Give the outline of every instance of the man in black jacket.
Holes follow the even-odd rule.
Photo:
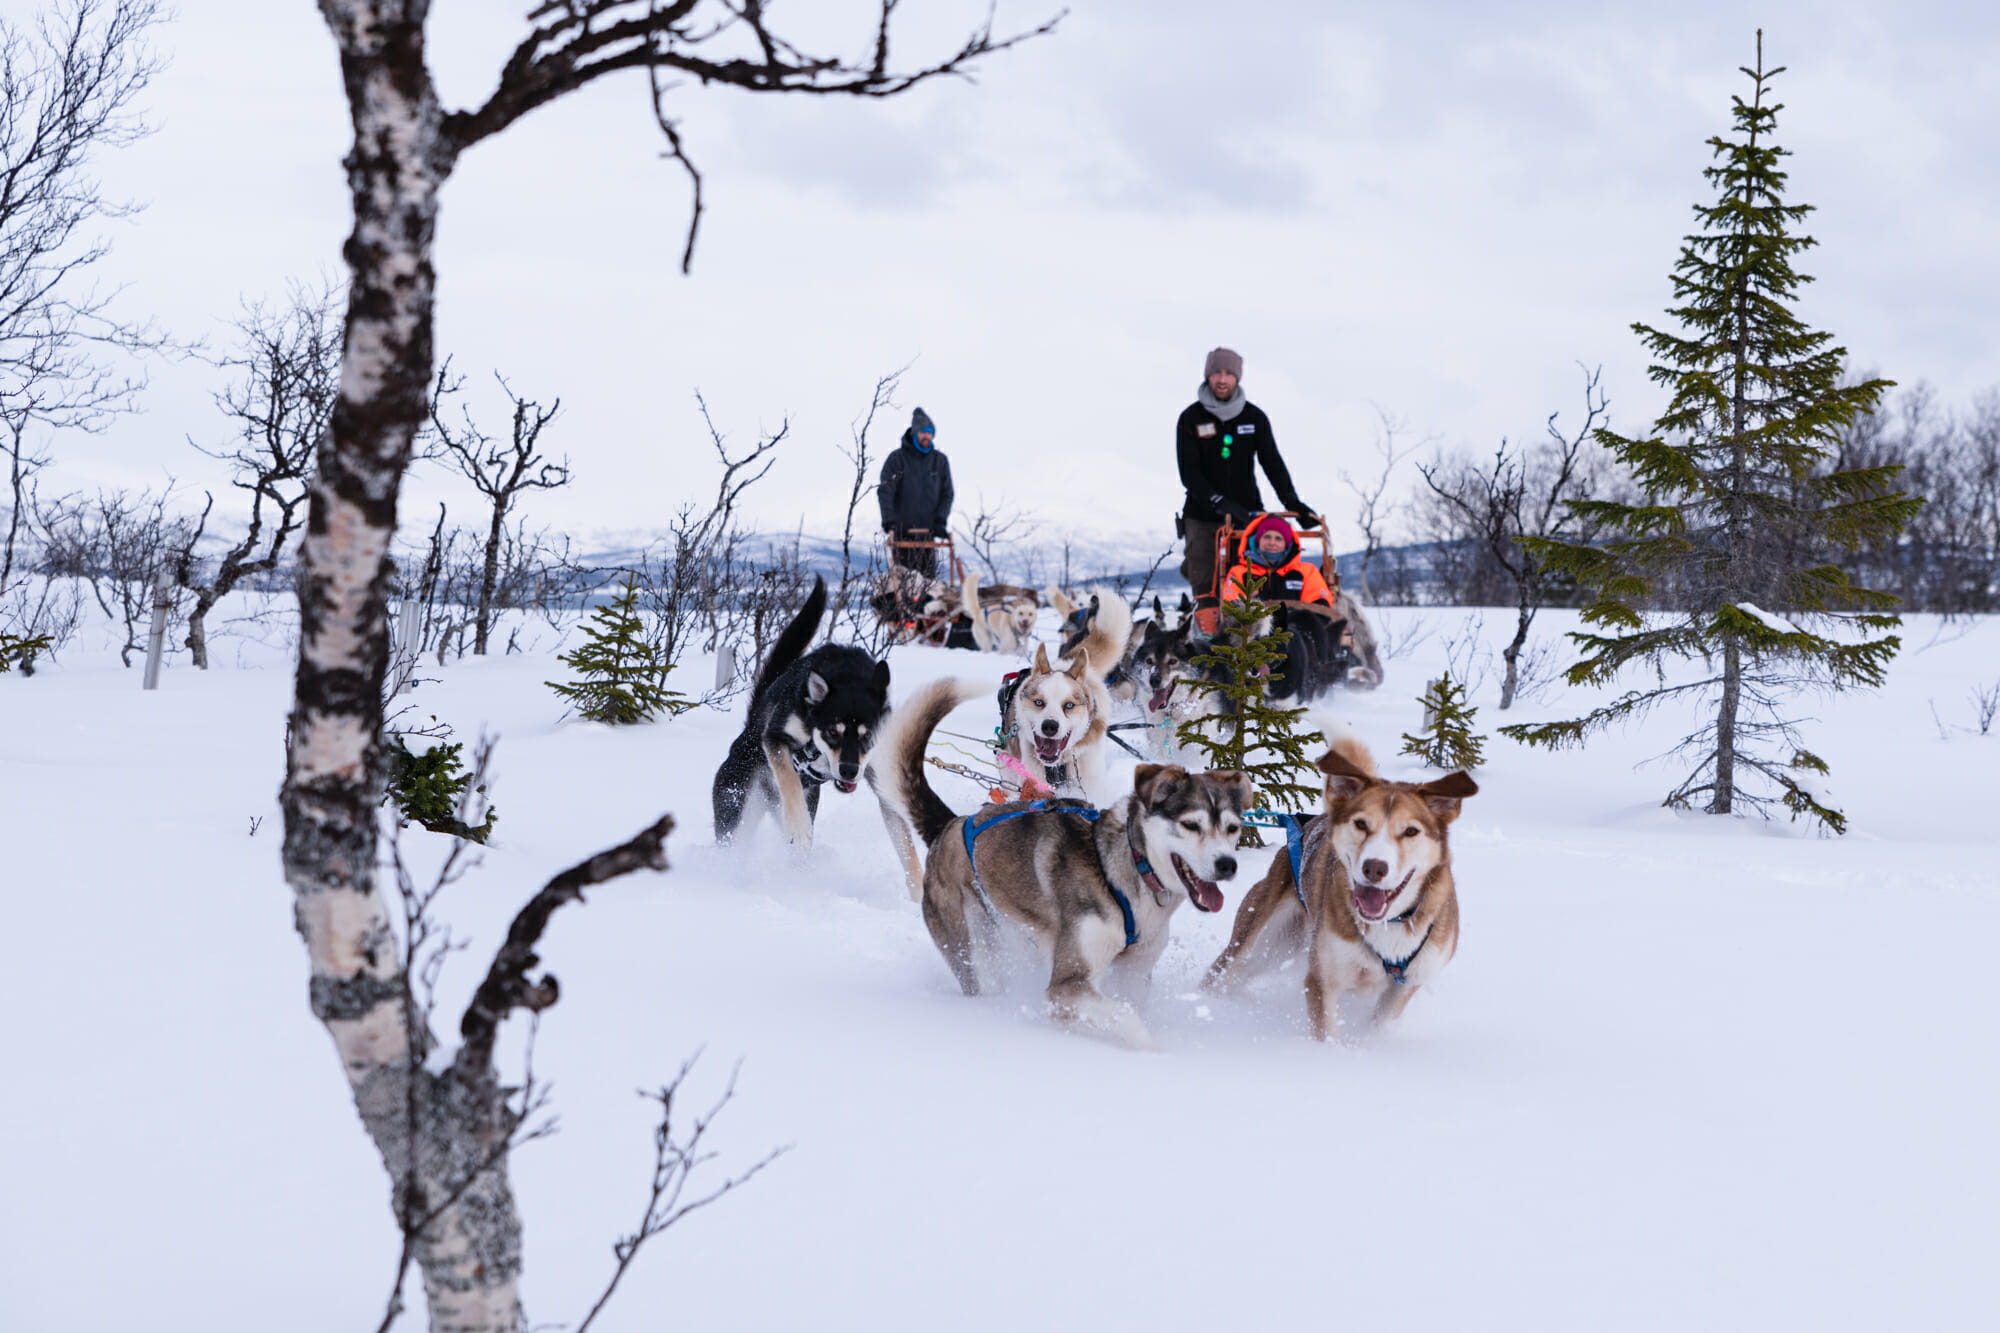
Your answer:
[[[1215,607],[1215,537],[1225,517],[1242,527],[1264,508],[1253,469],[1253,459],[1259,463],[1287,509],[1298,514],[1304,527],[1320,528],[1321,518],[1299,499],[1276,445],[1269,420],[1239,389],[1243,358],[1233,350],[1218,347],[1208,354],[1197,400],[1180,414],[1176,431],[1177,460],[1186,495],[1183,518],[1186,547],[1181,570],[1194,591],[1198,608]]]
[[[948,457],[934,447],[935,423],[921,407],[914,410],[910,426],[904,433],[899,447],[885,459],[879,478],[878,493],[883,530],[893,540],[935,541],[945,535],[955,494]],[[935,550],[925,547],[894,549],[895,561],[927,577],[935,577]]]

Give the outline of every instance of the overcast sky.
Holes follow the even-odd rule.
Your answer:
[[[1638,428],[1661,405],[1630,324],[1660,319],[1680,238],[1761,23],[1778,84],[1795,201],[1818,205],[1803,315],[1892,379],[1930,381],[1953,403],[1999,381],[2000,21],[1988,5],[1682,2],[1675,5],[1075,0],[1056,34],[983,64],[978,82],[938,82],[892,103],[837,103],[685,88],[675,102],[710,195],[693,276],[677,272],[688,189],[659,153],[640,77],[609,81],[472,150],[444,191],[437,253],[439,347],[480,386],[498,368],[524,393],[564,401],[547,439],[575,463],[572,490],[533,497],[529,514],[581,534],[650,528],[713,489],[715,470],[692,394],[739,440],[791,420],[782,464],[753,494],[760,525],[837,531],[846,485],[837,451],[878,374],[909,362],[896,429],[919,403],[935,417],[966,507],[980,495],[1034,511],[1048,529],[1166,540],[1179,496],[1170,434],[1212,344],[1244,354],[1246,392],[1268,412],[1303,497],[1346,523],[1341,470],[1365,470],[1380,413],[1447,447],[1538,433],[1548,412],[1579,413],[1580,362],[1602,366],[1616,422]],[[289,279],[336,276],[349,217],[340,160],[349,138],[334,49],[310,0],[187,0],[158,40],[171,65],[146,93],[156,135],[101,165],[109,189],[149,205],[112,236],[127,309],[221,345],[240,298],[277,295]],[[212,368],[155,363],[143,413],[101,438],[60,440],[61,484],[217,483],[185,439],[217,440]],[[432,61],[448,106],[479,100],[520,31],[527,0],[438,0],[432,25]],[[907,0],[896,51],[914,64],[952,47],[984,4]],[[827,0],[798,0],[776,12],[853,52],[866,41],[865,12]],[[473,518],[472,494],[420,469],[405,497]],[[1057,6],[1004,0],[1001,26],[1033,26]],[[474,403],[500,429],[504,404],[488,392]]]

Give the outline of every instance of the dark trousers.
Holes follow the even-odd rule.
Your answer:
[[[1187,516],[1184,520],[1185,552],[1180,571],[1191,586],[1197,607],[1212,607],[1219,604],[1215,555],[1216,540],[1221,524]]]

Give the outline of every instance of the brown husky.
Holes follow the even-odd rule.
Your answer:
[[[1477,794],[1477,785],[1462,771],[1422,785],[1379,780],[1371,756],[1358,739],[1343,734],[1317,763],[1326,776],[1323,813],[1306,821],[1302,884],[1295,884],[1290,858],[1280,855],[1239,907],[1230,941],[1209,969],[1204,985],[1217,990],[1303,950],[1308,958],[1303,988],[1313,1035],[1324,1041],[1339,1030],[1341,993],[1374,996],[1373,1022],[1396,1018],[1420,986],[1438,974],[1455,953],[1459,923],[1448,836],[1463,799]]]
[[[992,955],[999,921],[1009,921],[1029,933],[1050,970],[1046,994],[1055,1019],[1145,1049],[1152,1041],[1133,1006],[1103,993],[1107,975],[1142,993],[1168,938],[1168,922],[1183,895],[1204,913],[1221,910],[1224,898],[1217,882],[1234,877],[1242,811],[1253,797],[1248,777],[1235,771],[1194,775],[1174,766],[1140,765],[1131,796],[1102,811],[1075,803],[1036,802],[984,806],[973,816],[958,818],[927,784],[923,760],[930,733],[953,709],[985,687],[947,679],[933,683],[897,710],[881,745],[877,793],[908,816],[930,852],[923,882],[922,911],[933,938],[967,996],[982,992],[981,963]]]

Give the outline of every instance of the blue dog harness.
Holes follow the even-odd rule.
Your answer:
[[[974,889],[989,910],[995,910],[979,873],[974,846],[978,834],[996,825],[1026,815],[1045,812],[1072,814],[1093,823],[1105,812],[1081,804],[1046,800],[1037,800],[1005,809],[981,822],[968,816],[961,825]],[[1118,905],[1123,919],[1126,948],[1136,944],[1139,938],[1134,914],[1129,900],[1107,873],[1105,881]],[[1135,846],[1132,853],[1142,875],[1157,892],[1160,888],[1158,880]]]
[[[1295,814],[1266,810],[1255,810],[1244,816],[1244,822],[1261,827],[1282,828],[1286,839],[1286,849],[1294,883],[1295,893],[1302,908],[1307,905],[1303,891],[1303,867],[1305,859],[1318,845],[1324,834],[1324,821],[1314,824],[1309,835],[1303,830],[1301,821]]]

